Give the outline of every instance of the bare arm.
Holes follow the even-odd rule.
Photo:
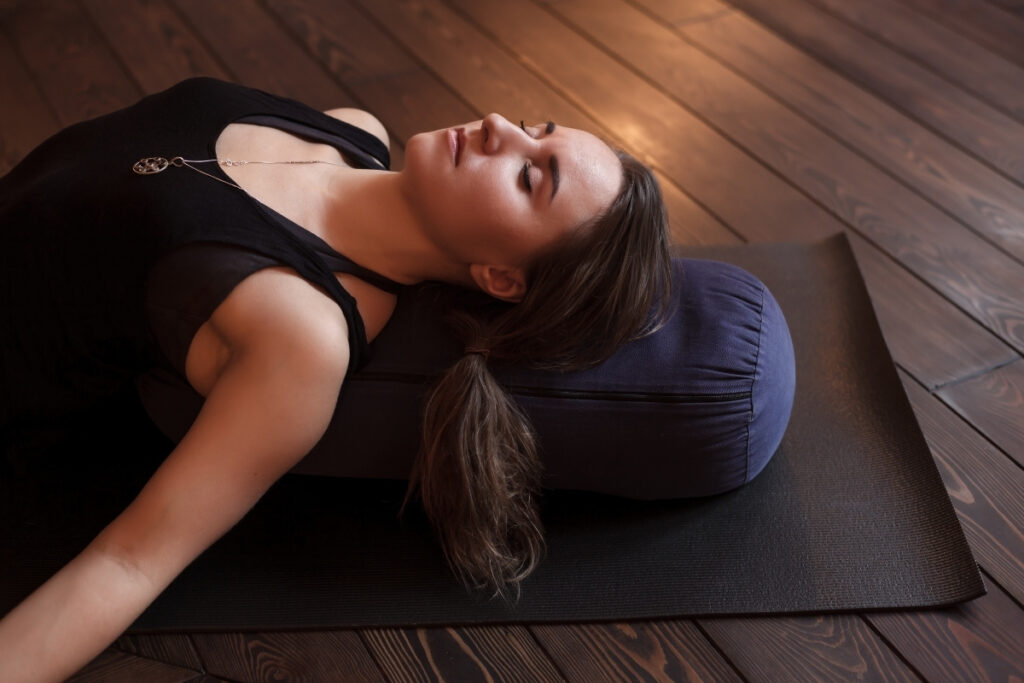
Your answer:
[[[335,304],[295,277],[276,273],[241,285],[257,295],[238,298],[223,316],[234,337],[231,354],[192,428],[131,504],[84,551],[0,621],[0,681],[63,680],[84,665],[124,631],[190,562],[241,519],[276,479],[289,470],[320,438],[330,419],[348,363],[347,329]]]

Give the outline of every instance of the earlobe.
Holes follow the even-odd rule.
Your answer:
[[[480,289],[486,293],[501,300],[515,303],[521,301],[526,291],[526,281],[524,269],[500,266],[472,264],[470,268],[470,275]]]

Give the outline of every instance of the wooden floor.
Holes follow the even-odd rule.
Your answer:
[[[1,0],[0,13],[0,167],[5,172],[36,144],[62,126],[123,106],[192,75],[215,75],[297,98],[320,108],[354,105],[377,113],[396,142],[396,168],[402,165],[401,143],[415,132],[475,119],[491,111],[590,129],[646,160],[657,170],[668,198],[676,241],[690,243],[816,240],[840,230],[850,235],[889,345],[990,591],[987,596],[956,609],[892,614],[661,621],[649,623],[138,637],[123,637],[81,673],[80,680],[658,680],[1021,680],[1024,676],[1024,213],[1024,0],[579,0],[83,0],[66,2]]]

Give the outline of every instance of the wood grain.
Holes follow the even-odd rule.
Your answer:
[[[13,49],[7,37],[0,31],[0,99],[4,104],[0,109],[0,175],[5,174],[32,149],[59,128],[56,118],[18,56]]]
[[[352,631],[332,631],[327,632],[272,633],[252,634],[197,634],[192,636],[208,674],[240,681],[284,680],[289,681],[318,681],[341,680],[357,682],[373,682],[385,680],[357,633]]]
[[[185,24],[176,11],[163,0],[84,0],[84,6],[121,61],[145,93],[153,93],[166,89],[180,81],[193,76],[210,76],[224,79],[229,75],[205,48],[201,41]]]
[[[990,106],[909,59],[802,0],[731,0],[733,4],[841,73],[955,141],[1018,183],[1024,183],[1024,149],[1014,141],[1024,138],[1024,125]]]
[[[661,171],[722,222],[753,241],[818,239],[842,229],[841,224],[701,120],[655,87],[554,19],[549,13],[533,5],[460,2],[454,4],[501,45],[525,62],[551,87],[570,98],[599,121],[598,132]],[[536,79],[529,79],[523,87],[536,87]]]
[[[268,5],[330,70],[350,90],[394,133],[393,139],[403,140],[420,131],[435,129],[481,116],[483,112],[468,107],[458,94],[427,71],[375,23],[357,11],[338,12],[336,3],[323,0],[268,0]],[[709,215],[667,178],[660,177],[673,229],[673,239],[678,243],[718,244],[737,240],[735,235]]]
[[[587,32],[590,37],[644,73],[667,92],[853,228],[897,258],[1016,348],[1024,350],[1024,302],[1015,292],[1024,291],[1024,266],[967,230],[963,226],[859,156],[643,14],[628,8],[619,0],[559,1],[554,10]],[[527,35],[534,54],[548,48],[540,34],[545,23],[540,15],[530,16],[516,37]],[[573,44],[572,49],[584,55],[588,64],[598,59],[583,46]],[[986,263],[985,275],[980,277],[979,264]]]
[[[343,84],[386,126],[394,142],[402,143],[417,132],[436,129],[479,118],[481,114],[470,107],[430,72],[372,18],[366,16],[358,6],[347,2],[340,11],[337,3],[324,0],[269,0],[268,6],[330,71]]]
[[[346,106],[361,106],[350,93],[345,92],[328,74],[321,64],[312,59],[272,16],[253,0],[239,0],[229,3],[210,2],[206,0],[174,0],[177,7],[232,78],[243,84],[297,99],[320,110]]]
[[[1016,352],[964,314],[961,310],[905,270],[898,262],[874,248],[863,238],[851,234],[851,242],[888,347],[895,361],[929,389],[955,381],[1009,361],[1017,356]]]
[[[166,634],[154,635],[135,634],[121,636],[115,643],[114,647],[123,652],[199,671],[203,670],[203,665],[198,653],[189,636],[185,634]]]
[[[140,90],[129,79],[103,39],[77,4],[50,0],[40,0],[21,5],[4,19],[8,34],[56,115],[59,123],[64,126],[127,106],[139,98]]]
[[[964,36],[935,22],[932,18],[890,0],[860,0],[856,3],[845,3],[838,0],[810,0],[874,37],[884,40],[888,47],[915,59],[974,95],[1019,121],[1024,119],[1024,67],[1003,58]]]
[[[502,30],[509,44],[542,64],[564,64],[571,51],[585,67],[547,72],[564,90],[595,104],[600,103],[603,115],[629,121],[629,129],[648,132],[642,140],[673,140],[672,146],[655,145],[646,156],[747,240],[776,239],[808,240],[841,229],[843,225],[759,166],[748,166],[750,159],[709,129],[701,136],[687,137],[678,129],[666,130],[687,116],[687,111],[672,101],[660,116],[650,116],[666,97],[655,90],[643,90],[638,78],[581,39],[566,39],[558,31],[557,21],[543,11],[527,11],[520,5],[513,10],[525,20]],[[861,203],[850,197],[849,221],[876,239],[883,233],[890,238],[887,247],[900,262],[909,262],[933,286],[960,292],[955,296],[962,307],[973,307],[995,330],[1017,330],[1013,323],[1019,314],[1005,312],[1007,307],[1023,307],[1008,294],[1020,279],[1024,288],[1024,269],[969,235],[943,217],[934,225],[924,223],[890,199],[881,201],[891,215],[880,215],[869,205],[877,202],[871,192],[891,193],[895,185],[878,183],[856,195],[867,200]],[[596,17],[605,16],[604,26],[615,32],[614,48],[638,59],[637,66],[659,74],[660,81],[668,70],[692,84],[688,86],[696,95],[685,103],[698,107],[708,98],[732,96],[719,82],[735,83],[706,60],[675,67],[669,65],[678,54],[661,55],[647,32],[639,37],[630,31],[644,17],[620,3],[591,3],[559,2],[558,12],[592,27]],[[956,283],[957,277],[973,277],[975,270],[971,263],[958,263],[955,277],[940,265],[949,252],[953,259],[972,258],[952,247],[935,247],[934,240],[905,234],[915,229],[932,234],[943,221],[956,242],[967,241],[980,252],[975,257],[1000,259],[1005,284],[983,286],[987,294],[980,294],[977,283]],[[513,24],[512,10],[506,6],[457,0],[456,4],[470,17],[493,32]],[[797,147],[796,156],[813,145],[802,140],[803,128],[786,136],[785,144]],[[822,157],[813,170],[822,178],[829,178],[831,159]],[[603,88],[591,84],[590,68],[615,83]],[[774,131],[778,128],[762,124],[759,115],[748,114],[750,128]],[[761,101],[748,85],[740,84],[739,90],[745,102]],[[765,214],[745,215],[742,207],[764,206],[773,220],[765,221]],[[735,192],[745,197],[743,203],[728,195],[727,185],[735,185]],[[706,151],[709,141],[722,146],[713,153]],[[738,155],[735,166],[723,162],[725,157]],[[621,99],[611,91],[628,91],[632,94]],[[954,368],[957,363],[950,354],[942,354]],[[965,368],[952,377],[961,377],[972,371]],[[988,367],[993,358],[985,358],[980,367]],[[632,12],[626,17],[615,14],[616,10]],[[1006,358],[1005,351],[997,351],[997,357]],[[723,168],[728,170],[727,177],[719,177]],[[711,69],[711,75],[701,75],[703,69]],[[732,111],[722,103],[717,109]],[[681,42],[670,35],[672,45]],[[986,301],[989,292],[994,300]]]
[[[479,627],[416,629],[380,629],[366,630],[361,633],[382,669],[390,680],[413,681],[454,681],[489,680],[535,682],[564,680],[524,626],[485,626]]]
[[[860,617],[852,615],[831,615],[817,617],[787,618],[702,619],[698,622],[721,650],[748,680],[775,681],[859,680],[886,681],[919,681],[915,674]]]
[[[742,680],[728,663],[710,644],[692,621],[662,621],[647,623],[594,624],[574,626],[531,625],[531,630],[568,679],[582,683],[605,681],[609,683],[627,680],[662,681],[735,681]]]
[[[986,239],[1020,260],[1024,255],[1024,193],[1019,186],[869,92],[857,86],[737,11],[715,20],[676,27],[677,33],[757,85],[793,110],[871,160]],[[660,13],[666,3],[659,0],[642,0],[647,7]]]
[[[897,0],[916,9],[922,14],[936,19],[954,31],[962,33],[984,46],[1019,64],[1024,65],[1024,51],[1021,47],[1024,36],[1024,17],[1020,13],[1020,4],[1016,1],[1017,17],[990,4],[974,0]]]
[[[108,683],[114,681],[145,681],[149,683],[184,683],[196,679],[202,672],[188,669],[151,659],[133,655],[109,648],[69,679],[69,683]]]
[[[988,595],[951,609],[906,613],[874,614],[867,616],[868,621],[928,680],[979,681],[1012,681],[1024,679],[1024,612],[998,586],[990,584]]]
[[[358,4],[397,40],[414,52],[429,70],[478,113],[502,112],[517,119],[541,121],[552,119],[563,125],[599,132],[604,131],[593,118],[573,105],[563,94],[549,88],[518,61],[501,49],[457,14],[437,0],[401,0],[385,3],[357,0]]]
[[[1024,472],[1000,451],[987,442],[966,422],[956,417],[948,407],[903,374],[904,386],[975,557],[1002,586],[1019,601],[1024,603],[1024,498],[1019,493],[1024,490]]]
[[[971,379],[944,387],[938,393],[948,404],[973,424],[995,444],[1024,467],[1024,360],[1018,360]]]

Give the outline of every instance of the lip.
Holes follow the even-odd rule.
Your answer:
[[[448,129],[446,132],[446,136],[451,158],[454,166],[458,164],[458,145],[457,134],[454,129]]]
[[[454,165],[457,167],[460,161],[462,152],[465,146],[465,137],[463,128],[454,128],[447,131],[447,135],[449,146],[453,160]]]
[[[459,159],[459,148],[458,135],[456,129],[448,129],[446,132],[446,139],[448,144],[449,150],[453,165],[457,166]]]

